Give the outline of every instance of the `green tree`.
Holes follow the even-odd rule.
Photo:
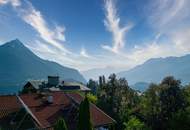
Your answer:
[[[79,110],[79,117],[78,126],[78,130],[93,130],[91,121],[90,112],[90,103],[87,97],[85,97],[84,101],[81,102]]]
[[[54,130],[68,130],[65,122],[63,118],[60,118],[56,123],[54,127]]]
[[[185,110],[180,110],[172,115],[172,118],[170,118],[169,123],[169,128],[172,130],[189,130],[190,128],[190,122],[189,124],[190,120],[190,107]]]
[[[102,76],[99,76],[99,87],[102,88],[103,86],[103,81]]]
[[[91,89],[93,94],[96,95],[97,94],[97,90],[98,84],[97,82],[91,79],[90,79],[88,83],[87,82],[87,87]]]
[[[160,89],[159,85],[155,84],[151,84],[148,89],[144,94],[145,95],[141,96],[141,100],[140,107],[141,113],[145,119],[148,125],[154,130],[158,130],[162,129],[160,128],[161,124],[160,126],[161,121],[160,123],[160,118],[161,108],[159,94],[160,96]]]
[[[98,96],[98,100],[97,105],[102,109],[109,115],[116,120],[117,120],[117,124],[116,124],[115,128],[121,130],[123,126],[123,122],[127,122],[131,114],[135,113],[136,108],[137,110],[137,105],[139,101],[138,95],[137,95],[136,91],[132,90],[128,85],[127,79],[123,78],[118,79],[115,74],[111,74],[108,79],[108,80],[105,79],[104,87],[99,89],[97,96]]]
[[[88,92],[87,97],[89,100],[91,102],[95,104],[96,104],[97,100],[97,97],[94,95],[90,93],[89,94]]]
[[[123,129],[126,130],[145,130],[145,124],[135,117],[131,117],[131,119],[126,123],[124,123],[125,128]]]
[[[181,88],[181,84],[180,80],[176,80],[174,77],[170,76],[164,78],[161,83],[160,85],[161,89],[160,94],[160,98],[161,108],[160,119],[162,122],[162,129],[168,129],[169,118],[170,119],[171,119],[173,114],[184,108],[185,104],[185,100],[182,89]]]

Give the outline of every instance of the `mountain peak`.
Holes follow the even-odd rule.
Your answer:
[[[18,39],[13,39],[15,40],[12,40],[8,42],[7,42],[1,46],[7,47],[16,48],[23,47],[21,48],[25,47],[23,43]]]

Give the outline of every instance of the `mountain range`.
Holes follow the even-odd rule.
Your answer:
[[[51,61],[45,60],[42,59],[37,56],[30,50],[26,47],[25,47],[23,43],[17,39],[6,43],[0,46],[0,57],[1,61],[0,66],[0,89],[1,91],[1,87],[5,87],[20,86],[25,82],[28,80],[33,79],[46,79],[48,75],[56,75],[60,76],[61,79],[72,79],[79,82],[86,83],[86,81],[82,75],[76,70],[71,68],[65,67],[57,63]]]
[[[0,67],[0,93],[2,90],[2,88],[10,89],[17,88],[15,91],[19,89],[27,80],[40,79],[46,79],[48,75],[59,75],[61,79],[78,81],[86,84],[86,81],[82,75],[75,69],[65,67],[57,63],[50,61],[42,59],[37,56],[31,51],[26,47],[25,47],[23,43],[17,39],[6,43],[0,46],[0,60],[1,58]],[[112,73],[116,73],[118,77],[125,77],[132,88],[142,91],[147,88],[149,83],[153,82],[158,84],[164,77],[172,75],[176,78],[181,80],[182,84],[186,84],[190,83],[190,54],[184,56],[178,57],[155,58],[147,61],[142,64],[135,67],[127,71],[123,71],[118,73],[119,69],[117,68],[109,67],[84,71],[82,72],[86,79],[91,78],[98,79],[98,76],[103,75],[108,76]]]
[[[111,74],[113,73],[117,73],[121,71],[121,69],[109,66],[108,66],[104,68],[95,68],[84,71],[81,72],[86,79],[89,80],[89,79],[98,80],[99,76],[105,75],[103,76],[107,77]]]
[[[153,83],[157,83],[161,82],[162,79],[167,76],[173,76],[177,79],[180,79],[183,85],[185,84],[189,84],[190,82],[190,54],[185,55],[180,57],[175,57],[157,58],[153,58],[146,61],[142,64],[135,67],[126,71],[122,71],[117,73],[117,71],[111,67],[103,68],[98,69],[98,68],[90,70],[83,72],[84,76],[87,78],[93,77],[98,80],[98,76],[103,75],[107,76],[112,73],[116,73],[118,77],[125,77],[131,87],[138,90],[143,91],[147,88],[148,88],[149,84],[153,82]]]
[[[150,82],[159,83],[164,77],[169,76],[173,76],[177,79],[180,79],[182,83],[182,84],[186,84],[190,83],[190,54],[187,55],[179,57],[175,57],[157,58],[151,59],[142,64],[135,67],[127,71],[124,71],[117,74],[120,77],[124,77],[128,80],[129,84],[135,84],[139,82],[141,82],[152,83]]]

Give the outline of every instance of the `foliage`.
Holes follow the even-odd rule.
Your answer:
[[[63,118],[60,118],[56,123],[54,127],[54,130],[68,130],[65,122]]]
[[[145,129],[145,127],[144,123],[140,121],[140,120],[135,117],[133,117],[126,123],[124,123],[125,128],[123,129],[126,130],[141,130]]]
[[[96,104],[97,100],[97,97],[94,95],[90,93],[88,93],[87,96],[88,100],[93,103]]]
[[[127,121],[128,120],[128,116],[138,107],[136,105],[139,100],[136,92],[131,89],[128,85],[128,81],[123,78],[117,79],[115,74],[111,74],[113,75],[110,75],[107,81],[107,83],[103,76],[99,76],[103,78],[98,78],[103,81],[99,81],[100,84],[99,89],[97,96],[98,96],[98,100],[97,105],[102,109],[108,114],[112,117],[117,120],[117,129],[121,129],[123,126],[123,121]]]
[[[152,83],[147,90],[143,93],[139,93],[129,87],[126,78],[117,78],[115,74],[111,74],[107,80],[106,80],[104,76],[99,76],[99,81],[97,95],[97,105],[102,109],[109,115],[117,121],[116,129],[119,130],[147,130],[148,128],[151,130],[179,130],[181,129],[186,130],[190,129],[190,126],[188,122],[190,122],[190,85],[182,87],[180,80],[176,80],[174,77],[170,76],[166,77],[162,80],[160,84],[156,84]]]
[[[91,121],[90,112],[90,103],[87,97],[85,97],[84,101],[81,102],[79,110],[79,117],[78,126],[78,130],[93,130]]]
[[[96,95],[97,94],[97,90],[98,84],[97,82],[91,79],[90,79],[88,83],[87,82],[87,87],[91,89],[93,94]]]

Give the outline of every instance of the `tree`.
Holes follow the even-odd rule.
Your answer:
[[[95,81],[91,79],[90,79],[87,85],[87,87],[91,89],[93,94],[96,95],[97,91],[98,83]]]
[[[169,128],[172,130],[189,130],[190,128],[190,122],[189,124],[190,120],[190,108],[185,109],[187,110],[181,110],[177,112],[172,115],[172,118],[170,118],[169,123]]]
[[[99,76],[99,87],[102,88],[103,86],[103,81],[102,76]]]
[[[95,95],[88,93],[87,96],[88,100],[93,103],[96,104],[97,100],[97,97]]]
[[[185,104],[185,97],[183,96],[183,92],[181,88],[181,84],[180,80],[176,80],[174,77],[170,76],[169,76],[165,78],[161,81],[160,88],[161,88],[160,95],[159,99],[160,97],[161,108],[160,119],[163,123],[161,124],[163,125],[162,128],[164,129],[168,129],[169,118],[170,119],[171,119],[173,114],[184,108]]]
[[[138,96],[136,92],[129,87],[128,84],[127,80],[124,78],[120,78],[118,79],[115,74],[111,74],[108,78],[108,80],[104,79],[104,77],[102,77],[104,84],[103,82],[103,87],[98,87],[100,88],[97,95],[98,97],[97,105],[109,115],[116,120],[117,120],[117,124],[116,124],[115,128],[121,130],[123,129],[123,122],[127,122],[129,120],[129,116],[131,116],[131,114],[135,113],[136,108],[137,110],[137,105],[139,102]]]
[[[186,103],[182,88],[181,89],[181,84],[180,80],[177,80],[173,77],[171,76],[165,77],[160,84],[151,84],[149,88],[144,94],[141,99],[141,113],[145,118],[144,120],[146,121],[148,126],[149,126],[154,130],[170,130],[170,122],[174,122],[171,120],[177,120],[177,116],[178,118],[180,116],[174,115],[180,111],[180,115],[183,110],[184,112],[185,105]]]
[[[79,109],[79,117],[78,126],[78,130],[93,130],[91,121],[90,112],[90,103],[87,97],[85,97],[84,101],[81,102]]]
[[[142,116],[146,118],[145,119],[147,123],[147,125],[151,127],[152,129],[153,130],[160,130],[161,125],[160,118],[161,109],[160,102],[159,93],[160,95],[160,89],[159,85],[155,84],[150,84],[149,88],[147,90],[144,94],[145,95],[141,96],[141,104],[140,102],[141,112]]]
[[[145,124],[135,117],[131,117],[131,119],[126,123],[124,123],[125,128],[123,129],[126,130],[145,130]]]
[[[60,118],[56,123],[54,127],[54,130],[68,130],[65,122],[63,118]]]
[[[106,83],[105,76],[103,74],[102,79],[103,87]]]

